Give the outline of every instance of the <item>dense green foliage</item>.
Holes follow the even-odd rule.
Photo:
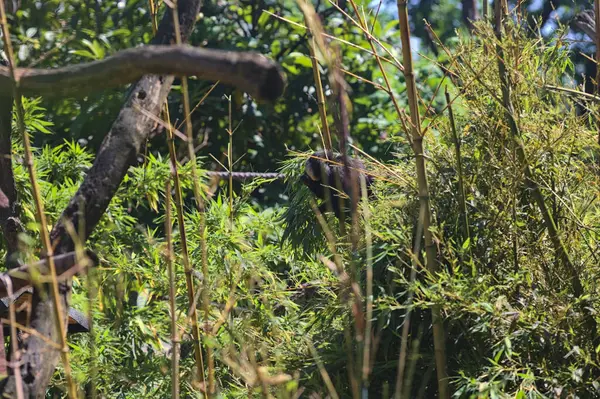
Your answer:
[[[431,398],[436,391],[430,305],[440,305],[446,329],[448,368],[455,397],[491,398],[594,397],[600,395],[599,350],[588,322],[600,305],[597,283],[600,213],[598,190],[599,158],[595,106],[547,86],[574,86],[579,59],[573,56],[563,28],[552,31],[545,39],[510,24],[504,46],[511,78],[515,112],[528,160],[577,269],[586,297],[575,298],[569,274],[558,260],[515,153],[515,143],[505,117],[495,54],[496,41],[489,25],[481,23],[473,35],[455,33],[460,14],[455,1],[422,2],[436,7],[413,7],[412,16],[430,18],[451,54],[440,51],[439,60],[453,73],[453,85],[430,55],[416,58],[416,77],[422,100],[435,239],[442,271],[435,276],[424,268],[423,254],[411,255],[419,211],[413,153],[388,94],[371,83],[382,84],[382,74],[370,53],[368,39],[343,14],[326,6],[325,31],[351,44],[341,44],[343,68],[364,79],[347,75],[352,103],[352,142],[371,156],[365,163],[375,178],[374,195],[367,206],[356,251],[340,233],[336,219],[328,217],[336,243],[328,242],[310,206],[311,193],[297,182],[307,152],[320,146],[319,118],[305,30],[262,12],[267,10],[302,25],[304,17],[293,1],[248,1],[207,3],[190,42],[194,45],[261,52],[283,64],[290,83],[283,98],[274,105],[257,104],[245,95],[220,84],[192,116],[199,144],[207,134],[209,144],[199,150],[198,166],[214,170],[213,157],[225,164],[229,124],[236,128],[232,141],[236,170],[283,171],[286,183],[258,181],[235,187],[232,208],[226,189],[208,199],[207,218],[208,277],[211,313],[205,331],[223,323],[205,342],[214,349],[217,386],[222,397],[266,397],[265,388],[277,398],[328,394],[322,375],[325,369],[340,397],[352,397],[352,383],[359,381],[363,350],[362,321],[348,280],[334,269],[332,246],[363,295],[366,289],[366,269],[372,264],[374,275],[372,365],[367,387],[371,398],[390,397],[395,391],[402,327],[410,319],[408,358],[404,381],[405,397]],[[88,244],[102,262],[91,278],[75,278],[72,305],[93,315],[94,333],[69,336],[77,384],[107,398],[170,397],[170,328],[168,276],[164,257],[165,183],[170,173],[164,132],[156,132],[137,165],[132,167]],[[74,1],[48,1],[18,12],[12,23],[21,64],[48,67],[93,59],[149,41],[152,30],[146,1],[130,1],[83,6]],[[36,144],[35,162],[49,220],[54,224],[93,162],[94,154],[119,109],[124,90],[113,90],[82,99],[25,101],[26,125]],[[188,305],[178,230],[175,222],[178,321],[182,332],[181,361],[181,397],[200,397],[193,374],[194,358],[186,313]],[[200,216],[193,205],[190,163],[180,168],[186,196],[185,227],[193,266],[201,270]],[[15,174],[32,257],[39,253],[35,209],[24,164],[15,161]],[[372,33],[399,59],[399,35],[391,6],[382,8]],[[449,88],[459,136],[468,214],[468,236],[458,188],[457,154],[443,92]],[[407,108],[404,75],[386,65],[399,106]],[[183,120],[180,88],[176,86],[168,99],[172,120]],[[213,83],[191,80],[190,97],[196,103]],[[66,391],[62,367],[58,368],[47,396]],[[23,147],[15,135],[15,160],[22,160]],[[422,26],[414,26],[417,37],[426,39]]]

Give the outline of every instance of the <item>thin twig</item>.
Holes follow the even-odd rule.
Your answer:
[[[368,53],[372,55],[377,54],[366,48],[357,45],[351,42],[342,39],[332,35],[322,32],[321,35],[326,38],[331,40],[340,42],[341,43]],[[263,12],[285,22],[297,27],[304,29],[309,29],[306,26],[290,20],[270,12],[267,10],[263,10]],[[388,63],[393,65],[401,71],[402,66],[396,59],[392,60],[383,56],[379,56],[382,60]]]
[[[370,219],[371,215],[369,207],[367,190],[365,177],[361,177],[362,210],[364,221],[365,238],[366,246],[366,261],[367,265],[366,276],[366,314],[365,339],[363,357],[362,382],[364,387],[368,387],[369,377],[371,369],[371,346],[372,338],[373,300],[373,250],[372,233],[370,223]]]
[[[596,81],[595,94],[600,96],[600,0],[594,0],[594,17],[596,29],[596,35],[595,39],[596,49],[595,57],[596,71],[596,75],[595,79]],[[597,120],[598,143],[600,146],[600,120]]]

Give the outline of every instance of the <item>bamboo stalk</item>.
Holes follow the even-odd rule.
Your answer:
[[[18,364],[20,359],[20,352],[18,346],[16,313],[14,300],[9,300],[9,322],[11,342],[10,341],[11,357],[11,363]],[[20,367],[13,367],[13,372],[15,376],[17,399],[24,399],[23,390],[23,382]],[[9,298],[13,296],[13,292],[12,283],[8,276],[2,276],[3,283],[7,287],[7,291]],[[4,349],[4,338],[1,343]],[[0,325],[0,327],[3,331],[3,326]],[[1,359],[6,362],[6,358]]]
[[[410,353],[408,357],[409,363],[407,368],[407,372],[406,383],[404,387],[403,396],[405,398],[411,398],[410,394],[416,370],[416,365],[419,358],[419,348],[424,330],[425,328],[422,322],[419,324],[417,332],[411,343]]]
[[[192,164],[193,191],[200,221],[199,223],[201,247],[202,271],[204,277],[202,289],[202,306],[204,314],[204,321],[207,322],[209,314],[209,277],[207,257],[206,230],[205,207],[204,201],[200,191],[199,180],[197,169],[191,120],[189,94],[187,77],[182,77],[182,88],[184,111],[186,126],[186,133],[188,140],[188,154],[189,160]],[[214,391],[214,360],[211,345],[206,345],[208,361],[208,388],[206,392],[209,399]],[[176,44],[181,45],[181,35],[178,14],[178,1],[174,0],[173,13],[174,25]],[[193,284],[191,274],[191,266],[188,261],[186,268],[186,281],[189,288],[188,291],[191,306],[193,302]],[[197,324],[196,306],[192,310],[192,321]],[[197,328],[193,329],[198,333]],[[198,363],[198,368],[202,365]],[[201,360],[202,355],[198,356]],[[205,382],[204,378],[200,381]]]
[[[166,183],[165,194],[166,198],[165,203],[165,220],[166,242],[167,246],[165,256],[169,279],[169,298],[171,317],[171,332],[172,354],[171,365],[172,387],[172,399],[179,399],[179,341],[176,323],[177,322],[176,309],[175,275],[173,265],[172,223],[171,208],[171,185],[169,179]]]
[[[420,206],[423,213],[422,221],[426,255],[426,267],[430,273],[435,274],[438,270],[437,253],[430,228],[432,219],[426,168],[423,146],[423,137],[421,133],[421,125],[418,106],[418,98],[414,73],[413,72],[409,25],[408,20],[407,0],[397,0],[399,17],[404,69],[410,113],[412,142],[416,160],[416,169],[419,192]],[[432,315],[434,348],[438,386],[438,398],[443,399],[449,399],[450,395],[446,367],[445,334],[439,305],[433,305],[431,309]]]
[[[310,352],[313,357],[327,389],[331,399],[339,399],[337,392],[326,369],[315,348],[311,341],[307,340],[308,347]]]
[[[316,56],[315,47],[316,45],[315,40],[312,36],[311,30],[308,30],[311,42],[309,46],[311,60],[317,95],[318,105],[324,138],[325,150],[332,150],[332,143],[329,126],[327,120],[327,114],[324,95],[318,61]]]
[[[191,273],[191,268],[183,212],[183,201],[179,174],[176,157],[176,151],[174,143],[174,136],[167,107],[165,103],[165,111],[169,128],[167,132],[168,146],[175,192],[175,201],[181,244],[181,250],[185,274],[188,299],[190,306],[190,313],[189,317],[191,318],[193,342],[197,372],[197,377],[202,384],[205,380],[204,369],[204,364],[201,350],[197,314],[194,303],[195,299],[194,288]]]
[[[596,48],[595,60],[596,62],[596,87],[595,94],[598,95],[600,94],[600,0],[594,0],[594,15],[596,31],[596,38],[595,36]],[[598,144],[600,144],[600,120],[597,121],[598,139]]]
[[[44,255],[47,259],[51,278],[51,289],[54,308],[55,323],[58,330],[62,361],[67,382],[69,398],[77,399],[77,389],[73,380],[69,357],[69,349],[66,334],[65,320],[63,318],[63,310],[53,255],[53,248],[51,243],[41,194],[37,179],[30,139],[25,127],[23,104],[18,88],[18,83],[15,78],[15,70],[16,66],[5,10],[4,2],[0,0],[0,15],[5,52],[8,59],[10,73],[13,83],[13,93],[17,114],[17,125],[23,141],[26,163],[32,188],[32,192],[36,208],[36,217],[39,224],[41,238],[44,250]],[[23,391],[22,386],[17,390],[22,397]],[[17,386],[22,383],[22,379],[17,379]],[[13,348],[16,348],[17,342],[12,342]],[[19,365],[13,368],[18,369]]]
[[[488,20],[489,8],[489,0],[482,0],[483,4],[483,8],[482,6],[483,12],[483,17],[484,21],[486,21]]]
[[[570,257],[553,218],[546,204],[544,196],[530,167],[518,124],[514,116],[514,108],[512,104],[510,78],[505,61],[502,33],[502,22],[506,12],[506,8],[502,1],[497,1],[495,9],[495,24],[494,29],[497,40],[496,51],[505,114],[515,145],[515,150],[519,163],[523,166],[526,182],[538,207],[554,248],[557,258],[570,275],[573,292],[576,297],[580,298],[585,294],[582,283],[577,270]],[[590,313],[587,305],[582,303],[583,311],[586,316],[586,322],[591,331],[592,341],[596,344],[597,336],[597,325],[594,317]]]
[[[233,139],[232,116],[232,99],[230,95],[228,98],[228,127],[227,131],[229,138],[227,150],[228,172],[228,186],[229,208],[229,213],[230,229],[233,230],[233,176]]]
[[[446,85],[445,94],[453,139],[455,149],[455,153],[457,165],[458,183],[459,204],[460,206],[463,219],[462,237],[461,238],[462,242],[471,239],[468,214],[466,202],[466,191],[464,185],[464,178],[462,164],[461,145],[456,128],[451,99]],[[476,272],[474,265],[472,265],[472,275],[475,276]],[[471,242],[469,245],[469,252],[471,252]]]
[[[366,34],[366,39],[370,44],[377,62],[379,68],[382,73],[387,90],[391,100],[398,115],[405,128],[407,135],[408,141],[411,142],[413,137],[409,133],[405,113],[401,109],[395,98],[386,72],[382,65],[381,58],[375,50],[374,39],[370,34]],[[439,373],[445,374],[445,351],[443,343],[443,326],[439,323],[437,321],[435,314],[439,314],[439,309],[434,308],[432,311],[434,315],[434,337],[441,338],[441,346],[439,340],[438,343],[436,353],[436,359],[443,359],[441,363],[443,363],[442,371],[439,371],[440,367],[436,367]],[[360,28],[364,31],[366,25],[359,12],[356,4],[353,0],[349,0],[357,16],[358,22],[352,19],[356,26]],[[420,158],[423,164],[423,173],[424,171],[424,160],[422,154],[422,138],[421,141],[421,156]],[[446,379],[441,379],[441,384],[447,386],[447,383]],[[418,108],[418,99],[415,95],[416,100],[415,103],[415,108]],[[435,257],[427,256],[434,262],[433,264],[435,267]],[[427,228],[427,233],[431,240],[431,234]],[[429,208],[427,208],[427,214],[430,214]],[[418,137],[422,137],[421,133]],[[419,223],[420,224],[422,222],[423,218]],[[419,227],[423,228],[424,226]],[[406,66],[402,69],[406,68]],[[429,218],[428,221],[430,223]],[[434,252],[435,248],[433,248]],[[413,81],[414,83],[414,76]],[[418,120],[418,113],[417,118]]]
[[[372,336],[373,300],[373,260],[372,237],[372,233],[370,225],[370,211],[368,203],[368,197],[365,178],[361,178],[362,212],[364,216],[364,224],[367,260],[366,261],[367,265],[366,270],[366,305],[365,318],[366,320],[362,370],[362,381],[363,387],[368,387],[369,377],[371,369],[371,348]]]
[[[93,311],[97,303],[98,291],[97,269],[89,267],[87,279],[88,283],[88,300],[89,336],[89,350],[91,358],[90,365],[90,386],[89,399],[95,399],[98,397],[96,381],[98,377],[98,361],[96,340],[97,336],[94,320]],[[75,231],[71,235],[78,238],[75,242],[76,254],[77,262],[81,262],[84,256],[83,250],[85,241],[84,237],[85,227],[85,218],[78,218],[78,225],[79,237]],[[80,209],[83,209],[83,199],[80,202]],[[72,225],[72,223],[67,223],[66,226]]]
[[[169,296],[171,316],[171,331],[172,353],[171,365],[172,387],[172,398],[179,399],[179,344],[178,333],[176,325],[176,318],[175,285],[174,281],[175,277],[173,266],[172,226],[171,203],[172,199],[171,194],[171,182],[169,177],[166,183],[165,194],[166,198],[165,203],[165,226],[167,247],[165,256],[169,278]],[[157,26],[156,14],[157,10],[152,0],[149,0],[149,4],[151,13],[152,21],[153,33],[156,34]],[[168,116],[168,108],[165,103],[163,114]]]
[[[419,266],[419,256],[421,245],[421,241],[423,234],[423,208],[421,208],[417,224],[413,249],[411,254],[411,264],[410,279],[405,304],[406,311],[402,328],[401,339],[401,349],[400,347],[394,399],[402,399],[402,394],[407,388],[403,389],[407,355],[408,355],[409,334],[411,322],[412,307],[414,292],[413,285],[417,277],[417,268]]]
[[[174,138],[173,127],[170,122],[170,117],[167,104],[164,104],[163,114],[168,121],[167,128],[167,142],[171,164],[171,173],[175,184],[176,206],[178,222],[182,244],[182,248],[184,265],[189,264],[189,256],[183,218],[181,191],[179,175],[176,158],[176,152],[174,142]],[[194,350],[197,367],[197,376],[201,382],[205,381],[202,353],[199,344],[198,323],[194,305],[193,305],[194,311],[190,316],[192,321],[192,335],[194,339]],[[186,274],[186,285],[188,289],[188,298],[191,307],[195,296],[192,283],[190,296],[190,282],[187,278],[189,274]],[[180,38],[177,8],[173,10],[174,25],[177,32],[176,36]],[[177,387],[177,395],[179,394],[178,373],[177,369],[177,375],[173,374],[172,386]],[[170,238],[171,228],[171,223],[167,230],[167,243],[172,245],[172,239]],[[167,190],[167,201],[171,202],[170,187],[170,181],[168,181]],[[153,33],[156,34],[157,26],[155,19],[153,19]],[[172,359],[173,369],[179,364],[179,360]],[[178,335],[173,323],[172,338]],[[167,206],[167,219],[170,219],[170,206]],[[168,249],[168,256],[172,256],[173,252],[172,247]],[[156,8],[152,6],[152,0],[150,0],[151,11],[156,12]],[[172,261],[170,257],[168,261],[168,267],[172,268]],[[174,358],[177,349],[173,344]],[[172,318],[174,313],[172,309]]]
[[[518,176],[515,176],[513,183],[512,192],[512,204],[511,208],[512,216],[512,231],[511,235],[512,237],[513,267],[516,274],[519,269],[519,245],[518,222],[518,217],[517,206],[518,198],[517,194],[518,186]],[[513,162],[518,163],[518,158],[516,152],[516,146],[513,140],[511,151],[512,153]]]

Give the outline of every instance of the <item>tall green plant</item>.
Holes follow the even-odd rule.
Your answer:
[[[415,154],[416,168],[420,205],[420,212],[419,225],[422,225],[426,255],[426,267],[430,273],[435,274],[439,269],[437,261],[437,253],[431,230],[432,223],[430,195],[423,145],[423,135],[421,131],[421,119],[419,115],[419,101],[414,74],[410,41],[410,32],[408,20],[407,2],[403,0],[397,0],[398,7],[402,45],[404,72],[406,79],[410,113],[410,127],[413,150]],[[450,395],[446,365],[446,355],[445,336],[440,305],[433,305],[431,309],[432,315],[434,347],[439,398],[448,399]],[[397,390],[397,398],[400,395]]]

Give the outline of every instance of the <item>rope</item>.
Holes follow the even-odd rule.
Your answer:
[[[275,173],[248,172],[232,172],[231,175],[233,179],[238,180],[244,180],[257,178],[274,179],[281,179],[285,178],[285,174]],[[229,178],[230,173],[225,171],[208,171],[205,173],[209,176],[215,176],[221,178]]]

